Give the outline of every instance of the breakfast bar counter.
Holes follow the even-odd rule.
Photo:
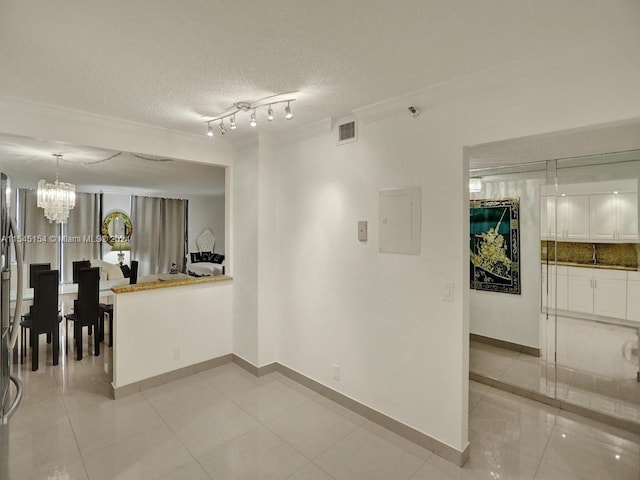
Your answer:
[[[185,275],[166,274],[150,278],[144,277],[138,284],[112,286],[114,311],[113,332],[113,396],[118,398],[164,382],[208,368],[232,352],[232,299],[233,278],[225,275],[206,277],[189,277]]]

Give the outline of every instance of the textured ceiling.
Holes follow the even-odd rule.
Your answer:
[[[559,51],[589,52],[621,32],[638,32],[640,4],[637,0],[539,0],[534,2],[522,0],[320,0],[163,0],[57,1],[0,0],[0,94],[180,131],[203,134],[206,121],[238,101],[250,101],[282,92],[299,91],[294,107],[294,122],[282,121],[282,105],[275,110],[281,115],[267,125],[262,111],[258,128],[281,135],[291,128],[350,114],[356,109],[479,72],[500,77],[500,68],[528,59],[542,58]],[[250,133],[247,114],[238,115],[238,129],[225,135],[224,142],[236,140]]]
[[[296,0],[175,0],[45,1],[3,0],[0,4],[0,93],[99,114],[177,130],[201,133],[203,117],[223,111],[236,101],[256,99],[281,92],[300,91],[299,100],[295,103],[296,125],[349,114],[354,109],[526,57],[580,44],[602,28],[602,12],[606,10],[609,23],[631,28],[636,20],[621,6],[629,2],[608,1],[605,9],[594,0],[537,1],[471,0],[326,0],[318,1]],[[267,127],[276,130],[286,128],[282,120]],[[240,127],[233,135],[242,135]]]

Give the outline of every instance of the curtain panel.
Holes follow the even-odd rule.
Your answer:
[[[135,227],[131,240],[131,259],[139,262],[139,275],[146,275],[169,272],[172,262],[176,264],[178,270],[184,272],[186,265],[186,238],[187,218],[186,213],[188,206],[188,200],[183,200],[136,196],[132,196],[131,207],[131,216],[132,222]]]
[[[75,207],[71,210],[67,224],[63,226],[63,237],[62,247],[63,269],[62,279],[66,283],[72,282],[72,262],[80,260],[88,260],[100,258],[100,232],[101,228],[100,215],[100,199],[99,194],[77,193]]]
[[[18,217],[19,229],[22,236],[23,258],[26,270],[28,274],[28,265],[32,263],[50,263],[52,269],[59,269],[59,240],[61,236],[60,224],[50,223],[44,216],[44,209],[37,207],[37,191],[21,188],[18,191]]]

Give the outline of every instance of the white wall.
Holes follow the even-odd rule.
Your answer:
[[[197,237],[207,228],[212,231],[216,239],[215,252],[225,254],[225,200],[224,195],[191,195],[186,197],[189,201],[189,226],[188,233],[189,239],[188,244],[190,253],[199,251],[196,242]]]
[[[485,336],[536,348],[540,347],[539,329],[540,301],[540,223],[539,198],[540,186],[545,180],[520,180],[483,182],[482,191],[472,195],[472,198],[483,199],[520,197],[520,273],[521,295],[471,290],[470,295],[470,332]]]
[[[278,359],[284,364],[462,451],[467,444],[468,358],[468,223],[467,167],[463,163],[463,147],[483,143],[640,116],[640,96],[636,95],[640,77],[640,64],[628,60],[637,57],[638,44],[615,43],[599,46],[591,58],[585,49],[578,58],[555,58],[547,64],[539,58],[491,73],[492,81],[482,75],[447,84],[357,112],[360,118],[358,142],[336,147],[334,134],[301,141],[278,150],[279,189],[277,204],[281,294]],[[377,193],[381,187],[420,185],[423,191],[422,252],[420,256],[384,255],[377,252]],[[356,238],[356,221],[369,220],[369,242],[360,245]],[[441,281],[455,282],[455,301],[443,302]],[[422,114],[414,120],[407,115],[405,106],[414,104],[422,108]],[[340,364],[341,380],[332,379],[332,364]]]
[[[254,146],[240,151],[235,158],[232,175],[234,198],[231,213],[234,220],[233,243],[233,352],[254,365],[259,365],[258,350],[258,225],[259,200],[258,196],[259,180],[258,147]]]

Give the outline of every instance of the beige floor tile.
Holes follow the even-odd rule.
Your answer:
[[[88,476],[85,469],[83,461],[79,459],[66,464],[59,464],[49,468],[41,469],[33,473],[29,476],[29,480],[88,480]],[[18,480],[26,477],[19,476],[15,479]]]
[[[474,441],[479,437],[485,438],[497,445],[502,445],[519,451],[534,458],[540,459],[546,447],[552,431],[553,423],[552,419],[543,417],[539,418],[522,414],[520,411],[496,404],[493,404],[483,400],[478,405],[470,414],[469,423],[470,434],[475,433]]]
[[[312,462],[309,462],[302,467],[287,478],[287,480],[334,480],[334,477],[331,476],[326,472]]]
[[[358,428],[357,424],[350,421],[344,417],[315,402],[307,402],[265,424],[268,428],[309,459],[314,458],[351,432]]]
[[[455,479],[464,480],[473,479],[530,480],[534,478],[539,462],[531,457],[505,447],[500,444],[492,444],[484,441],[481,445],[471,445],[470,459],[463,468],[458,467],[436,455],[432,456],[426,463],[447,473]]]
[[[538,469],[535,476],[535,480],[580,480],[579,478],[566,471],[562,471],[552,467],[548,464],[541,464]]]
[[[366,418],[343,406],[338,403],[323,396],[319,395],[313,399],[314,401],[333,411],[346,418],[352,422],[360,425],[366,421]]]
[[[214,369],[199,373],[198,377],[215,388],[227,397],[233,398],[257,387],[264,383],[264,379],[262,382],[257,378],[247,372],[238,366],[233,365],[230,367],[219,367],[223,370],[219,372]]]
[[[640,456],[637,452],[633,452],[620,447],[600,442],[576,433],[555,427],[541,463],[546,468],[552,467],[558,471],[566,472],[580,479],[606,478],[610,480],[625,479],[638,479],[640,472]]]
[[[210,477],[233,480],[283,480],[307,463],[307,459],[265,427],[259,427],[232,441],[197,458],[199,462]]]
[[[194,460],[179,440],[166,426],[162,425],[144,433],[90,453],[83,455],[85,466],[91,480],[157,479],[181,466]]]
[[[11,419],[10,423],[12,432],[16,432],[22,430],[27,430],[55,423],[66,418],[67,414],[64,403],[61,396],[56,395],[47,400],[36,402],[21,403],[15,414]]]
[[[10,473],[14,479],[28,478],[31,474],[45,470],[49,471],[64,467],[80,459],[80,453],[69,420],[65,418],[55,422],[15,432],[10,431],[9,446]]]
[[[171,382],[142,392],[142,394],[156,410],[162,418],[166,419],[173,418],[192,413],[212,405],[226,398],[212,386],[206,383],[195,376],[191,376],[182,380]]]
[[[283,414],[311,400],[307,397],[276,380],[246,391],[233,398],[234,402],[261,422],[266,422]]]
[[[430,458],[433,453],[417,444],[404,438],[397,434],[373,422],[366,420],[361,426],[362,428],[371,432],[412,454],[424,460]]]
[[[99,407],[92,411],[82,411],[82,413],[70,416],[71,423],[80,449],[83,454],[116,443],[145,432],[164,423],[162,419],[153,408],[140,393],[135,395],[112,401]]]
[[[439,469],[427,461],[420,469],[410,480],[456,480],[460,478],[444,471],[444,470]]]
[[[424,460],[406,451],[381,437],[361,428],[360,427],[314,460],[318,466],[338,480],[398,480],[411,478],[419,469],[424,464]]]
[[[205,409],[189,414],[167,420],[168,425],[176,434],[188,450],[195,456],[199,456],[236,438],[260,426],[258,421],[229,400],[223,400]]]
[[[193,461],[181,466],[164,476],[162,476],[160,480],[210,480],[211,478],[204,470],[197,461]]]

